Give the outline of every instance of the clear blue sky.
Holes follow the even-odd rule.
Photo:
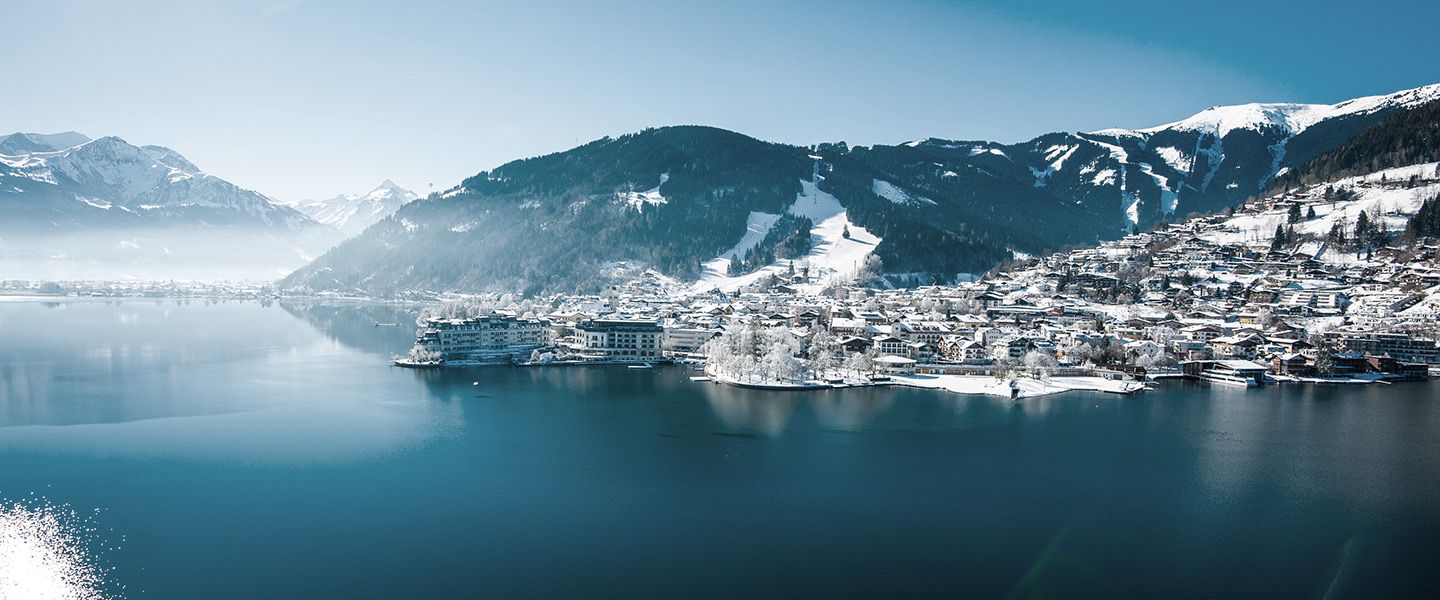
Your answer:
[[[580,3],[407,1],[386,3],[298,0],[219,0],[135,1],[0,0],[0,31],[6,68],[0,78],[0,132],[72,130],[170,146],[213,174],[286,200],[366,190],[388,177],[423,194],[512,159],[560,150],[591,139],[660,125],[698,123],[734,129],[763,139],[801,144],[838,140],[872,145],[926,137],[1019,141],[1047,131],[1149,126],[1181,118],[1211,105],[1255,101],[1329,102],[1440,82],[1433,31],[1440,18],[1440,2],[1279,2],[1216,0],[1195,3],[1033,2],[753,2],[746,0],[690,4],[634,1]]]

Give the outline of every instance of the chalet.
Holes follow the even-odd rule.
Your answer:
[[[906,341],[892,336],[880,336],[873,339],[873,343],[880,355],[897,356],[906,356],[908,353],[908,345]]]
[[[872,346],[872,342],[868,339],[862,337],[848,336],[840,339],[838,343],[842,350],[849,353],[867,353]]]

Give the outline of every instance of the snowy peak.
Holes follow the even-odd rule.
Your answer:
[[[1318,117],[1334,107],[1327,105],[1280,103],[1254,104],[1212,107],[1186,119],[1156,127],[1138,130],[1142,133],[1155,133],[1168,130],[1208,133],[1223,138],[1233,131],[1239,129],[1259,131],[1267,128],[1278,130],[1290,135],[1297,133],[1318,120]]]
[[[370,192],[371,194],[382,191],[390,191],[408,193],[408,191],[394,183],[392,180],[386,179]]]
[[[315,220],[335,228],[348,236],[356,235],[371,225],[395,212],[401,206],[420,197],[416,194],[387,179],[365,194],[342,194],[329,199],[300,201],[295,207]]]
[[[1138,130],[1110,129],[1093,132],[1098,135],[1154,134],[1166,131],[1183,131],[1212,134],[1224,138],[1231,132],[1239,129],[1255,131],[1273,129],[1287,136],[1293,136],[1322,121],[1352,115],[1365,115],[1389,109],[1409,109],[1440,98],[1440,83],[1388,94],[1346,100],[1335,104],[1259,103],[1211,107],[1180,121]]]

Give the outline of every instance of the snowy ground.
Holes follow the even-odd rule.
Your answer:
[[[820,381],[774,382],[742,382],[734,378],[707,371],[709,380],[732,385],[762,386],[770,389],[807,390],[890,385],[940,390],[961,394],[1001,396],[1009,399],[1011,391],[1009,379],[999,379],[989,376],[937,375],[893,375],[888,383],[875,383],[849,378],[842,384],[833,385]],[[1047,379],[1017,378],[1021,397],[1036,397],[1071,391],[1087,391],[1127,393],[1144,388],[1142,383],[1130,381],[1117,381],[1091,376],[1053,377]]]
[[[730,265],[733,260],[741,258],[753,247],[760,243],[781,215],[754,211],[748,214],[746,232],[735,246],[723,253],[718,257],[705,262],[703,266],[705,274],[716,273],[722,276],[728,272]]]
[[[640,192],[630,191],[619,194],[620,201],[634,208],[638,212],[643,212],[643,206],[648,205],[656,206],[668,203],[668,199],[660,194],[659,190],[668,180],[669,176],[668,172],[660,175],[660,183],[654,188]]]
[[[812,282],[799,286],[804,293],[817,293],[835,279],[853,275],[881,241],[879,237],[850,222],[844,208],[834,196],[819,189],[816,181],[802,181],[802,190],[786,213],[809,218],[814,224],[812,231],[812,247],[809,253],[793,261],[798,271],[801,264],[809,264]],[[704,263],[704,273],[692,288],[693,293],[715,289],[732,292],[772,275],[782,275],[788,272],[791,261],[781,260],[753,272],[733,277],[726,275],[732,257],[740,255],[763,239],[779,216],[763,213],[751,213],[745,235],[735,247],[718,257]],[[842,235],[847,228],[850,234],[848,239]]]
[[[903,205],[913,205],[923,203],[933,205],[937,203],[933,200],[925,197],[912,194],[886,181],[875,178],[872,182],[872,192],[896,204]]]
[[[1353,229],[1354,223],[1360,212],[1381,212],[1386,226],[1393,234],[1402,231],[1410,217],[1418,210],[1424,199],[1440,193],[1440,183],[1435,183],[1437,162],[1390,169],[1360,177],[1343,179],[1331,184],[1336,188],[1350,188],[1358,194],[1357,200],[1342,202],[1327,202],[1322,199],[1324,185],[1306,189],[1303,200],[1306,209],[1314,207],[1316,219],[1304,219],[1293,225],[1297,234],[1309,234],[1323,238],[1337,221],[1342,221],[1348,231]],[[1224,222],[1219,230],[1200,234],[1199,238],[1221,244],[1239,244],[1250,243],[1268,245],[1274,234],[1276,227],[1287,224],[1288,202],[1280,202],[1271,209],[1252,215],[1238,215]],[[1317,257],[1324,261],[1344,264],[1359,260],[1353,254],[1326,252]],[[1402,184],[1415,174],[1430,182],[1407,189]],[[1312,253],[1321,249],[1319,244],[1311,244],[1302,249]],[[1387,183],[1381,184],[1382,175]]]
[[[916,375],[892,376],[893,385],[930,389],[938,389],[961,394],[978,394],[1010,397],[1010,380],[986,376],[936,375]],[[1124,393],[1138,389],[1143,385],[1132,381],[1116,381],[1099,377],[1080,376],[1076,377],[1053,377],[1046,379],[1017,378],[1021,397],[1034,397],[1070,391],[1091,391]]]

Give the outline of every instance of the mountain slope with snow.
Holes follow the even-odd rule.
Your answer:
[[[729,262],[756,247],[786,214],[788,226],[811,227],[809,245],[785,232],[786,253],[805,247],[825,280],[852,273],[868,254],[876,254],[891,271],[947,277],[959,272],[980,272],[1012,256],[1011,249],[1036,252],[1097,240],[1100,221],[1080,208],[1065,205],[1028,185],[1012,183],[993,188],[960,183],[926,187],[902,181],[904,174],[881,171],[843,147],[807,148],[768,143],[722,129],[679,125],[598,140],[564,152],[516,161],[470,178],[451,190],[411,203],[281,282],[291,288],[387,294],[406,289],[455,290],[527,287],[538,290],[593,289],[605,281],[596,275],[612,263],[643,264],[669,277],[685,280],[754,275],[732,273]],[[1039,223],[1016,208],[1062,217],[1056,221]],[[833,239],[848,228],[853,237]],[[811,206],[817,197],[834,201]],[[747,264],[744,269],[766,268],[763,264]],[[1004,161],[1003,155],[980,153]]]
[[[808,218],[813,222],[811,249],[806,255],[791,259],[780,260],[749,273],[735,276],[728,275],[731,261],[760,241],[779,216],[752,212],[747,233],[735,247],[716,258],[704,263],[704,271],[691,290],[699,292],[715,289],[727,292],[734,292],[768,277],[788,275],[792,271],[802,274],[803,281],[795,287],[809,293],[817,293],[827,286],[852,280],[863,264],[866,257],[873,253],[882,240],[864,228],[850,222],[847,212],[836,197],[821,190],[817,181],[802,181],[802,190],[785,213]]]
[[[1378,123],[1440,99],[1439,84],[1389,94],[1354,99],[1332,104],[1262,103],[1213,107],[1172,123],[1140,129],[1107,129],[1086,133],[1052,133],[1013,145],[933,139],[891,147],[897,165],[933,162],[952,177],[964,178],[967,169],[983,171],[986,176],[1026,183],[1042,193],[1082,208],[1108,221],[1112,232],[1148,227],[1162,220],[1172,221],[1188,214],[1217,211],[1260,195],[1275,178],[1337,147]],[[908,182],[921,187],[930,182],[917,178]]]

